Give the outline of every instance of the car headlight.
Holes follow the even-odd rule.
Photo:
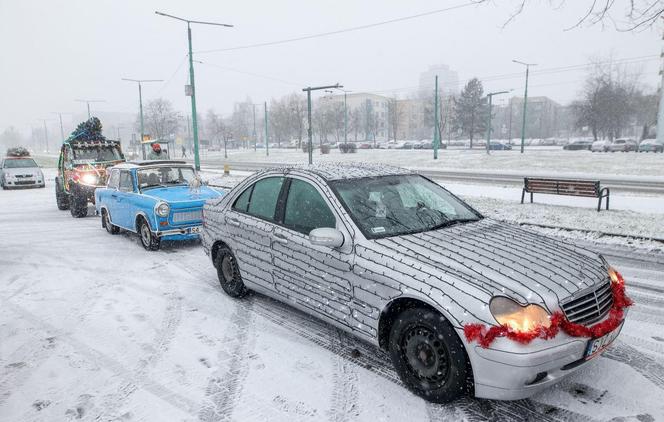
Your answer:
[[[161,217],[166,217],[169,215],[170,211],[170,207],[167,203],[163,202],[157,205],[155,209],[156,214]]]
[[[501,325],[507,326],[515,331],[522,332],[530,331],[539,326],[550,327],[551,323],[549,313],[541,306],[534,304],[530,304],[523,306],[514,300],[504,296],[496,296],[490,302],[489,308],[496,321]]]
[[[98,181],[98,177],[94,174],[90,173],[86,173],[82,175],[80,179],[83,184],[90,185],[96,185]]]

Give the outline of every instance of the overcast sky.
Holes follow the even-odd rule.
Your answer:
[[[85,112],[85,104],[74,102],[78,98],[104,99],[105,103],[93,104],[93,110],[137,112],[137,86],[121,81],[122,77],[167,80],[144,86],[144,101],[161,96],[172,101],[176,109],[187,112],[190,103],[184,92],[188,68],[185,62],[187,50],[186,24],[155,15],[154,10],[195,19],[235,24],[234,28],[193,26],[194,51],[226,48],[330,31],[407,16],[471,2],[467,0],[370,0],[188,1],[161,0],[67,1],[0,0],[0,130],[12,125],[25,132],[44,118],[54,118],[51,111]],[[195,65],[198,105],[200,113],[213,107],[218,113],[230,113],[233,103],[250,96],[255,103],[299,90],[304,86],[339,82],[352,91],[386,91],[388,95],[407,93],[403,88],[417,87],[419,74],[431,65],[445,63],[458,72],[461,80],[523,72],[523,68],[510,60],[516,59],[540,64],[534,71],[588,63],[593,57],[612,55],[614,59],[645,57],[632,68],[640,73],[644,84],[656,89],[661,37],[659,26],[637,33],[619,32],[610,27],[593,26],[564,31],[583,15],[587,0],[568,1],[562,9],[556,10],[545,1],[532,1],[530,6],[508,26],[502,27],[515,6],[508,0],[467,7],[382,26],[275,46],[223,52],[195,53],[194,58],[205,63]],[[571,101],[580,89],[585,70],[532,74],[530,95],[546,95],[563,104]],[[485,90],[515,89],[515,94],[522,95],[523,77],[486,81]]]

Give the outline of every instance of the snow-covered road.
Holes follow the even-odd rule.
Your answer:
[[[114,420],[131,421],[226,420],[249,421],[457,420],[544,421],[664,420],[664,280],[664,256],[615,246],[597,245],[633,285],[627,292],[637,301],[619,339],[605,355],[560,384],[528,400],[506,402],[466,399],[447,406],[431,405],[407,392],[400,384],[385,354],[289,307],[257,295],[238,301],[225,296],[217,283],[215,271],[198,243],[165,247],[159,252],[146,252],[134,237],[126,234],[111,236],[101,229],[98,217],[75,220],[68,213],[56,210],[52,182],[44,190],[0,191],[0,421]]]

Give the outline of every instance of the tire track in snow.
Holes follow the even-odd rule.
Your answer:
[[[637,349],[619,340],[615,344],[606,351],[602,356],[603,357],[624,363],[638,372],[644,377],[661,389],[664,389],[664,365],[653,358],[641,352]]]
[[[330,413],[330,419],[335,422],[346,422],[358,419],[360,413],[359,402],[359,377],[356,366],[334,353],[333,357],[335,368],[333,375],[333,381]],[[331,335],[338,339],[338,343],[337,347],[342,350],[353,346],[349,344],[347,336],[331,328]]]

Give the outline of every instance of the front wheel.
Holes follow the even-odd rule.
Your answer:
[[[223,290],[230,296],[236,298],[244,297],[248,292],[248,290],[244,284],[242,278],[237,261],[230,249],[224,246],[218,250],[215,260],[215,265],[217,269],[218,279]]]
[[[151,230],[148,223],[145,219],[141,218],[139,225],[139,236],[142,244],[145,249],[151,251],[157,251],[160,247],[160,240]]]
[[[108,233],[114,235],[119,233],[119,227],[113,225],[110,219],[110,214],[107,210],[103,210],[102,213],[102,224],[103,228],[105,228]]]
[[[424,308],[407,309],[399,315],[391,328],[389,342],[389,350],[395,369],[406,386],[417,395],[431,402],[438,403],[446,403],[468,394],[472,389],[472,378],[470,366],[464,347],[453,327],[440,313]]]
[[[69,209],[69,199],[67,194],[64,190],[61,178],[56,177],[55,182],[55,192],[57,208],[60,210],[65,210]]]

